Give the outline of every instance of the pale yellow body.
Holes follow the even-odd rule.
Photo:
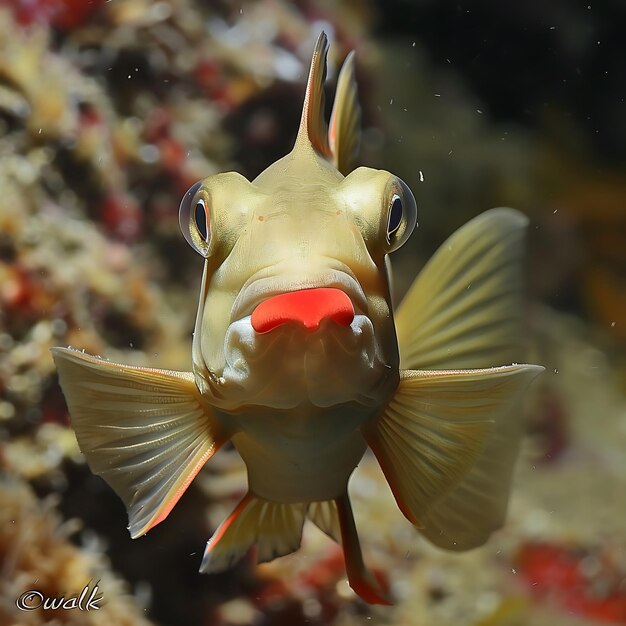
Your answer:
[[[206,192],[215,215],[215,228],[226,235],[219,242],[224,247],[206,260],[193,348],[194,373],[200,389],[213,407],[224,430],[231,435],[248,468],[250,490],[256,495],[277,502],[296,502],[333,499],[344,492],[348,478],[367,448],[359,427],[383,409],[398,385],[398,352],[383,254],[376,258],[366,245],[362,233],[364,215],[361,195],[369,189],[377,199],[372,212],[378,222],[381,191],[375,186],[391,178],[388,174],[361,169],[346,178],[312,150],[307,141],[250,183],[238,177],[224,186],[219,178],[209,180]],[[274,294],[320,286],[341,288],[349,294],[360,322],[345,330],[331,323],[312,333],[296,326],[258,336],[242,321],[261,300]],[[229,232],[237,237],[231,247],[227,242]],[[227,200],[219,191],[227,189]]]
[[[236,421],[242,428],[233,438],[233,442],[247,466],[249,488],[252,493],[266,500],[285,503],[308,502],[332,500],[343,494],[350,476],[368,447],[358,425],[363,421],[363,411],[356,413],[346,408],[322,410],[316,406],[300,412],[280,415],[261,412],[255,415],[246,415]]]
[[[260,562],[297,550],[306,517],[343,546],[350,586],[369,603],[389,602],[375,579],[365,570],[347,491],[349,477],[368,447],[374,451],[402,512],[433,544],[457,551],[481,545],[504,523],[513,467],[521,438],[520,399],[540,367],[522,364],[521,306],[522,242],[527,219],[512,209],[495,209],[476,217],[446,241],[415,281],[394,318],[387,268],[388,254],[405,242],[416,223],[416,202],[402,180],[385,171],[351,167],[358,143],[358,110],[351,55],[341,71],[329,132],[323,117],[323,88],[327,42],[322,33],[314,53],[300,128],[293,151],[250,182],[236,173],[214,175],[194,185],[181,202],[180,221],[186,239],[205,259],[192,350],[193,373],[127,367],[62,347],[53,351],[79,443],[93,471],[105,479],[127,504],[131,536],[140,536],[165,518],[206,461],[230,439],[247,465],[249,492],[208,541],[200,569],[205,573],[226,569],[256,544]],[[274,326],[254,326],[250,315],[271,300],[308,296],[317,288],[339,294],[350,315],[342,324],[329,315],[309,329],[296,314]],[[204,233],[198,215],[207,222]]]

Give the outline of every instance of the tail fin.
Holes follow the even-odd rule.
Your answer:
[[[80,448],[93,472],[103,477],[125,503],[129,516],[129,531],[133,538],[141,536],[166,517],[201,468],[225,440],[195,384],[193,374],[120,365],[70,349],[52,348],[53,354]]]
[[[200,568],[203,573],[219,572],[229,568],[242,558],[253,545],[257,546],[258,562],[265,562],[295,551],[300,547],[303,526],[308,503],[285,504],[272,502],[256,497],[249,493],[244,497],[231,514],[217,529],[207,544]]]

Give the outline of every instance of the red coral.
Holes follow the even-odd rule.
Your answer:
[[[125,241],[132,241],[136,239],[141,232],[142,222],[142,216],[140,208],[136,201],[127,195],[122,193],[110,193],[103,201],[100,207],[100,218],[105,228],[111,233]]]
[[[522,546],[517,558],[518,566],[524,578],[531,586],[532,593],[541,598],[549,597],[569,611],[601,621],[616,624],[626,624],[626,589],[623,584],[626,575],[606,553],[597,551],[578,550],[561,546],[542,543],[529,543]],[[592,562],[592,567],[585,566]]]
[[[237,105],[237,100],[232,91],[231,79],[225,73],[222,63],[215,59],[205,57],[199,60],[194,70],[193,75],[196,81],[210,100],[221,107],[223,111],[227,112],[233,109]]]
[[[7,5],[11,7],[17,20],[21,25],[26,26],[36,23],[46,23],[61,30],[71,30],[87,23],[103,4],[106,0],[0,0],[0,5]]]

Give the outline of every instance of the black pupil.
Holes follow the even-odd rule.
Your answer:
[[[396,196],[393,201],[393,203],[390,212],[388,227],[388,234],[390,235],[394,233],[399,227],[401,223],[403,212],[402,202],[400,198]]]
[[[196,225],[203,239],[206,241],[208,232],[207,229],[206,214],[204,204],[198,201],[195,208],[195,219]]]

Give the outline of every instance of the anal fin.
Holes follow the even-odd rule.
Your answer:
[[[308,516],[313,523],[323,532],[339,544],[341,540],[341,533],[337,508],[337,503],[333,500],[317,501],[310,504],[308,511]]]
[[[202,573],[212,573],[226,570],[240,560],[253,545],[257,545],[257,557],[259,562],[265,562],[295,551],[300,547],[303,525],[309,503],[275,503],[256,497],[250,493],[244,497],[231,514],[217,529],[207,544],[200,568]]]

